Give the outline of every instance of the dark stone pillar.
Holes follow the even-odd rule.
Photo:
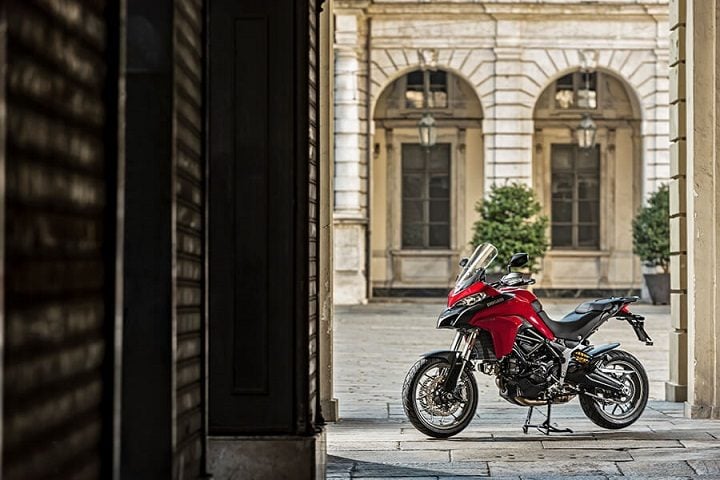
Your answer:
[[[317,67],[317,6],[315,1],[271,0],[217,0],[210,3],[209,62],[209,130],[210,346],[210,470],[220,478],[245,478],[300,479],[324,476],[324,442],[319,420],[317,385],[318,318],[317,295],[318,224]]]
[[[173,199],[172,192],[172,24],[173,4],[172,0],[128,0],[127,13],[126,131],[125,226],[124,254],[125,258],[122,390],[122,419],[121,478],[131,480],[171,478],[173,445],[173,341],[172,222]]]

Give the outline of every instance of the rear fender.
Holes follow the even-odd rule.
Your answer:
[[[597,364],[604,356],[604,354],[615,349],[621,345],[618,343],[612,343],[608,344],[603,344],[595,346],[591,346],[582,350],[589,358],[589,364],[587,370],[590,371],[594,370]]]
[[[599,356],[607,352],[615,349],[620,346],[620,343],[612,343],[608,344],[603,344],[586,348],[582,351],[592,358]]]

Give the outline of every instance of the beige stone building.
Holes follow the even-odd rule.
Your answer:
[[[479,218],[474,207],[494,183],[520,182],[533,186],[552,224],[548,232],[552,246],[542,264],[538,287],[553,290],[618,291],[639,290],[642,284],[640,263],[632,253],[631,219],[645,196],[670,178],[669,140],[668,5],[666,0],[541,1],[497,0],[476,1],[340,0],[335,2],[334,57],[334,295],[336,303],[360,303],[372,296],[447,290],[455,275],[458,256],[470,249],[473,223]],[[430,150],[419,146],[417,123],[424,113],[431,113],[437,124],[437,142]],[[576,126],[588,114],[598,127],[594,149],[579,149],[575,137]],[[426,88],[423,69],[430,70]]]

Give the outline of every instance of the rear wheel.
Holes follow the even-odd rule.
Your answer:
[[[621,395],[612,396],[603,392],[596,392],[596,396],[592,397],[586,394],[580,394],[580,404],[587,417],[598,426],[609,429],[620,429],[628,426],[635,422],[642,414],[647,403],[649,385],[646,373],[642,365],[633,355],[621,350],[615,350],[608,353],[605,360],[597,367],[623,384],[623,391]]]
[[[465,429],[472,419],[477,407],[478,399],[478,391],[475,378],[466,368],[458,381],[456,391],[452,394],[443,391],[443,385],[450,369],[450,364],[446,359],[438,358],[424,358],[415,363],[406,376],[403,388],[403,406],[406,414],[411,423],[422,433],[437,438],[445,438],[455,435]]]

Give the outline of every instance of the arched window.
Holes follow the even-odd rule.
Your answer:
[[[533,185],[550,223],[548,231],[551,248],[543,259],[542,288],[565,289],[590,288],[631,288],[637,282],[637,268],[632,251],[632,219],[642,200],[642,145],[640,103],[636,95],[623,79],[602,68],[588,74],[578,69],[557,78],[548,84],[538,98],[534,111]],[[595,145],[588,149],[579,148],[577,130],[586,116],[590,116],[596,126]]]
[[[477,216],[472,206],[482,197],[484,164],[483,157],[482,108],[473,85],[454,73],[440,68],[426,73],[416,68],[392,81],[379,96],[373,112],[374,128],[372,143],[370,198],[370,276],[375,293],[384,295],[391,291],[406,292],[412,289],[445,291],[457,274],[457,256],[466,250],[472,237],[472,226]],[[436,121],[436,144],[429,148],[420,146],[418,125],[427,107]],[[423,94],[426,90],[430,94],[424,106]]]
[[[621,80],[604,71],[585,72],[579,70],[560,77],[548,86],[538,100],[535,110],[535,130],[540,163],[537,170],[544,177],[537,179],[550,221],[550,244],[554,251],[573,250],[599,251],[608,249],[614,239],[609,236],[615,231],[609,227],[617,221],[617,217],[603,217],[603,212],[609,213],[606,207],[615,208],[610,200],[620,194],[613,191],[611,185],[602,185],[603,179],[616,179],[622,170],[637,172],[634,166],[635,148],[632,144],[639,126],[636,109],[628,92]],[[582,149],[578,147],[574,133],[584,115],[590,115],[598,128],[597,143],[592,149]],[[621,162],[628,162],[626,167],[614,173],[616,157]],[[615,150],[617,145],[621,148],[621,154]],[[623,195],[633,195],[631,191]]]
[[[580,109],[587,110],[593,110],[597,109],[598,102],[597,93],[597,78],[598,74],[595,72],[574,72],[558,79],[555,83],[554,105],[555,109],[564,110]]]
[[[409,109],[420,109],[424,108],[423,101],[423,93],[425,90],[425,80],[427,77],[428,84],[428,108],[433,109],[444,108],[448,108],[448,82],[447,73],[441,70],[431,71],[425,76],[423,70],[415,70],[406,75],[405,102],[405,107]]]

